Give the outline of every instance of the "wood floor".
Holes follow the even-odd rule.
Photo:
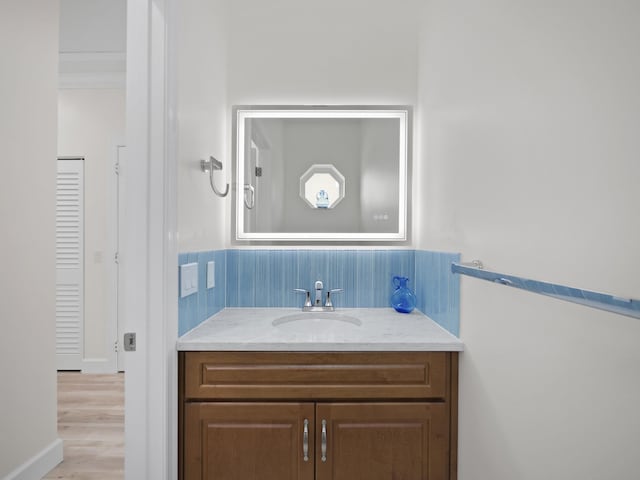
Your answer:
[[[81,374],[74,372],[58,372],[58,435],[64,442],[64,461],[43,479],[106,480],[122,480],[124,476],[124,374],[102,375]]]

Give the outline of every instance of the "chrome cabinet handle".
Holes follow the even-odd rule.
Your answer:
[[[309,449],[309,441],[308,443],[309,437],[309,421],[306,419],[304,419],[303,436],[303,459],[306,463],[309,459],[309,455],[308,457]]]
[[[322,419],[321,441],[321,460],[322,462],[326,462],[327,458],[327,424],[326,420]]]

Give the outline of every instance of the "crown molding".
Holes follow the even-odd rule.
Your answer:
[[[126,80],[126,56],[124,52],[60,52],[59,57],[59,88],[64,89],[80,88],[84,89],[97,88],[125,88]]]

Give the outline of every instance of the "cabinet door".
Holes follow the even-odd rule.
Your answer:
[[[229,403],[187,403],[185,407],[185,427],[184,480],[313,480],[314,476],[314,403]],[[308,420],[308,459],[304,460],[304,420]]]
[[[369,403],[353,404],[330,403],[316,405],[316,462],[317,480],[444,480],[449,478],[449,431],[448,408],[445,403]]]

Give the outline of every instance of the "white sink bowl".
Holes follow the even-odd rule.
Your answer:
[[[349,329],[358,328],[362,325],[362,321],[355,317],[334,312],[298,312],[300,313],[291,314],[280,317],[273,320],[272,325],[281,329],[285,329],[291,331],[307,331],[311,330],[316,331]]]

